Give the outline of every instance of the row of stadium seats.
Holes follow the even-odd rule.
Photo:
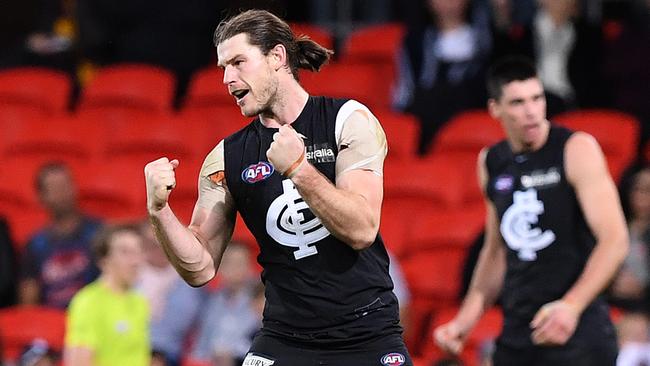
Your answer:
[[[50,160],[62,160],[71,164],[80,183],[82,203],[92,212],[108,218],[130,217],[136,214],[143,214],[142,169],[147,162],[162,156],[180,159],[179,185],[173,196],[187,213],[187,219],[196,193],[196,176],[203,158],[219,140],[246,123],[234,106],[217,116],[223,121],[211,123],[202,118],[189,119],[181,115],[154,117],[141,116],[108,126],[96,123],[94,119],[78,115],[29,119],[16,124],[0,123],[4,132],[0,140],[0,155],[5,158],[1,171],[5,178],[0,185],[0,207],[3,211],[24,213],[23,207],[36,206],[32,180],[39,165]],[[388,217],[406,217],[412,212],[433,211],[424,217],[435,217],[436,213],[462,208],[462,216],[474,217],[470,212],[482,212],[481,195],[475,180],[476,158],[480,149],[503,138],[502,129],[483,111],[469,111],[456,116],[441,131],[430,154],[424,157],[416,157],[417,124],[411,116],[379,111],[378,116],[386,131],[389,143],[389,155],[385,168],[385,231],[389,233],[394,225]],[[634,118],[616,111],[591,110],[568,113],[557,117],[559,123],[593,134],[600,142],[614,177],[619,179],[624,169],[635,159],[635,148],[640,128]],[[401,233],[394,235],[388,233],[398,254],[403,252],[403,242],[414,248],[416,241]],[[227,115],[238,118],[238,123],[223,123],[232,120]],[[450,221],[454,215],[441,215]],[[22,235],[26,231],[18,228]]]
[[[403,32],[403,26],[396,24],[385,24],[365,28],[354,32],[345,42],[341,57],[318,73],[304,73],[302,82],[314,93],[336,96],[351,96],[373,107],[389,107],[389,89],[394,77],[394,62]],[[83,89],[79,109],[92,108],[119,101],[126,107],[146,109],[150,111],[163,111],[171,109],[175,85],[174,77],[170,71],[149,65],[124,64],[100,68]],[[41,112],[54,113],[66,111],[70,103],[71,82],[67,76],[56,71],[33,68],[18,68],[0,71],[0,106],[8,101],[12,104],[36,104]],[[222,84],[223,73],[215,66],[196,73],[191,81],[185,105],[191,107],[220,104],[233,105],[233,99]],[[333,46],[333,37],[327,31],[312,25],[298,24],[295,29],[296,34],[305,34],[329,48]],[[332,82],[332,80],[345,80],[345,82]]]

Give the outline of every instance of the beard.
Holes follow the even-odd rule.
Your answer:
[[[277,103],[278,85],[278,80],[269,73],[265,82],[260,89],[259,93],[256,93],[259,97],[254,98],[255,105],[248,110],[242,109],[242,113],[247,117],[254,117],[261,114],[264,115],[268,115],[272,114],[272,107]]]

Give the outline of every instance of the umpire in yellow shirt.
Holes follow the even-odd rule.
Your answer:
[[[133,290],[139,267],[143,263],[142,240],[135,226],[125,225],[118,225],[106,228],[98,234],[93,248],[101,273],[99,278],[79,291],[73,298],[68,311],[64,356],[64,364],[68,366],[113,366],[117,365],[140,366],[149,365],[151,356],[149,337],[149,309],[145,298]]]

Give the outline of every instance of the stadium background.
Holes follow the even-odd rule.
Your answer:
[[[424,9],[421,1],[203,1],[190,5],[168,1],[130,7],[120,2],[84,4],[72,1],[35,1],[2,5],[0,67],[0,152],[3,158],[0,167],[0,213],[7,218],[18,252],[31,234],[48,220],[35,195],[33,180],[39,165],[55,159],[70,164],[79,185],[82,210],[110,221],[136,220],[146,215],[143,170],[145,163],[163,155],[181,160],[177,174],[178,185],[169,202],[182,221],[187,222],[196,198],[196,175],[203,158],[219,140],[246,124],[222,83],[222,72],[215,66],[210,36],[220,17],[240,8],[257,7],[269,9],[289,20],[295,33],[308,35],[322,45],[336,50],[334,60],[319,73],[302,72],[301,81],[310,94],[354,98],[369,106],[383,124],[391,148],[385,166],[385,195],[380,229],[388,247],[401,263],[411,294],[406,342],[419,365],[427,365],[440,355],[431,342],[431,330],[453,314],[458,303],[466,254],[483,227],[484,206],[475,178],[475,163],[478,150],[503,138],[503,132],[482,108],[459,112],[443,125],[426,154],[417,154],[420,123],[416,116],[395,110],[391,104],[391,89],[395,84],[398,54],[403,36],[409,27],[422,22]],[[645,136],[648,110],[633,110],[612,102],[590,108],[574,109],[553,117],[555,122],[592,133],[602,145],[614,178],[620,183],[626,169],[650,157]],[[63,334],[61,313],[52,309],[12,307],[0,310],[0,335],[9,359],[32,337],[43,336],[60,349]],[[604,49],[615,49],[621,42],[634,1],[584,1],[581,15],[601,29]],[[500,314],[494,309],[483,319],[469,341],[462,358],[469,364],[475,363],[484,341],[498,333]],[[111,39],[107,48],[92,42],[95,29],[112,29],[116,37],[133,24],[146,24],[139,35],[131,34],[133,43],[142,36],[142,49],[117,52],[119,39]],[[648,28],[633,36],[633,44],[645,44],[645,53],[626,55],[648,61]],[[256,248],[253,238],[238,220],[234,238]],[[520,1],[519,21],[526,22],[531,16],[525,3],[534,8],[534,1]],[[28,49],[34,33],[46,34],[45,44]],[[626,74],[625,64],[618,70],[603,70],[604,74]],[[489,0],[478,1],[472,5],[489,7]],[[199,47],[185,43],[188,39],[199,40]],[[650,97],[646,84],[644,99]],[[642,80],[648,81],[647,68]]]

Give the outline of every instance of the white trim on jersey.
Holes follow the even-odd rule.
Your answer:
[[[348,118],[354,111],[361,110],[367,112],[369,116],[373,114],[366,106],[355,100],[351,99],[342,105],[337,113],[335,125],[335,140],[337,144],[337,147],[339,147],[343,127],[345,123]]]

